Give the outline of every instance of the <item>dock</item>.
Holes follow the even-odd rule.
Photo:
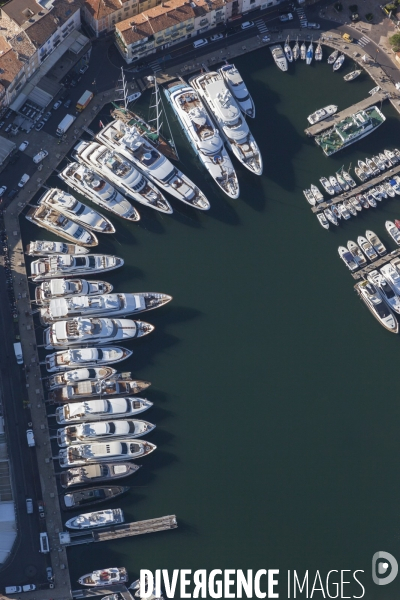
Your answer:
[[[333,115],[324,120],[317,123],[305,129],[305,133],[310,137],[315,136],[332,127],[338,122],[355,113],[361,110],[364,110],[389,98],[387,91],[379,91],[373,95]]]
[[[75,590],[72,591],[72,599],[92,599],[102,600],[106,596],[112,594],[118,594],[118,600],[134,600],[132,595],[127,588],[123,585],[113,585],[112,588],[104,586],[103,588],[100,587]]]
[[[316,205],[311,207],[313,213],[317,213],[335,204],[342,202],[348,198],[353,197],[359,194],[362,194],[370,188],[380,184],[383,181],[388,178],[400,173],[400,165],[397,166],[387,170],[374,178],[370,179],[364,183],[344,193],[337,196],[333,197],[327,201],[322,202]]]
[[[397,249],[381,257],[369,264],[364,268],[352,273],[353,278],[357,280],[361,280],[365,279],[370,272],[379,268],[386,264],[395,258],[400,257],[400,249]]]
[[[72,546],[97,542],[113,540],[145,534],[169,530],[177,528],[177,520],[175,514],[163,517],[129,523],[122,524],[100,530],[69,532],[65,532],[59,533],[60,543],[63,546]]]

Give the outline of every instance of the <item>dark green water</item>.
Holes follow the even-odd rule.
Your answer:
[[[208,214],[201,214],[172,201],[176,211],[171,218],[145,213],[137,226],[114,220],[118,228],[114,240],[104,236],[98,250],[124,256],[126,267],[107,276],[118,291],[162,291],[174,295],[171,305],[142,317],[157,326],[154,334],[133,344],[134,357],[119,366],[153,383],[147,395],[156,406],[142,416],[158,425],[150,439],[159,449],[144,461],[140,473],[129,481],[131,492],[113,505],[123,507],[127,521],[177,514],[179,527],[176,531],[71,549],[69,555],[72,581],[94,568],[125,565],[133,581],[142,569],[289,569],[299,570],[364,569],[365,598],[393,598],[395,584],[379,588],[371,583],[370,569],[372,554],[381,549],[400,556],[398,456],[400,412],[396,382],[399,366],[399,338],[382,329],[356,297],[351,276],[337,255],[337,247],[371,228],[394,250],[384,228],[385,219],[400,217],[399,200],[391,199],[328,232],[321,228],[301,193],[303,188],[340,168],[379,151],[400,145],[400,124],[389,104],[383,107],[388,121],[372,135],[329,159],[303,134],[308,113],[333,102],[341,109],[362,99],[374,85],[365,74],[353,83],[343,83],[344,72],[334,74],[326,62],[308,67],[299,61],[285,74],[277,70],[267,49],[235,60],[256,102],[257,118],[249,124],[259,144],[264,160],[264,176],[258,179],[236,163],[242,197],[234,202],[221,195],[195,160],[184,137],[174,126],[184,171],[201,186],[213,205]],[[284,573],[279,588],[280,598],[286,598]],[[42,232],[23,225],[38,238],[49,237]]]

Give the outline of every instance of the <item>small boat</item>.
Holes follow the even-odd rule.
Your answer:
[[[316,201],[317,202],[319,203],[324,201],[324,198],[322,194],[319,189],[315,185],[311,184],[310,188],[313,195]]]
[[[364,183],[366,180],[367,182],[368,177],[363,169],[359,168],[360,167],[356,167],[354,168],[356,176],[359,178],[362,183]]]
[[[277,65],[279,69],[285,72],[288,68],[287,59],[285,55],[281,45],[275,45],[270,47],[271,52],[276,65]]]
[[[387,193],[383,186],[382,185],[378,185],[374,188],[379,195],[381,199],[386,199],[387,197]]]
[[[377,253],[371,244],[365,237],[361,236],[360,235],[357,239],[357,243],[368,259],[372,262],[378,258],[378,254]]]
[[[293,55],[292,50],[289,43],[289,36],[288,36],[284,45],[284,50],[286,57],[289,62],[293,62]]]
[[[346,265],[351,272],[356,271],[359,267],[358,262],[357,262],[355,257],[347,248],[343,246],[339,246],[338,251],[340,257]]]
[[[382,181],[382,186],[388,196],[394,198],[396,195],[395,191],[389,181],[384,181],[383,183]]]
[[[72,255],[87,254],[89,250],[77,244],[73,244],[61,242],[43,241],[37,241],[31,242],[27,245],[26,252],[29,256],[49,256],[57,254],[68,254]]]
[[[358,167],[362,169],[368,177],[370,177],[374,174],[373,173],[372,169],[368,166],[366,162],[359,160],[358,163]]]
[[[386,153],[379,153],[379,155],[378,155],[380,160],[384,165],[386,169],[390,169],[393,165],[391,161],[385,154]]]
[[[333,70],[336,71],[340,69],[343,64],[345,59],[345,55],[343,54],[341,54],[336,60],[334,64],[333,65]]]
[[[385,160],[384,162],[380,156],[381,155],[376,155],[371,158],[380,171],[385,171],[386,169]]]
[[[330,54],[327,60],[328,64],[334,64],[339,54],[339,52],[340,51],[336,50]]]
[[[118,372],[114,369],[105,365],[104,367],[82,368],[67,371],[50,376],[46,382],[46,386],[49,390],[73,383],[86,380],[102,380],[111,377]]]
[[[343,203],[340,203],[336,205],[338,209],[344,219],[347,220],[351,218],[351,214],[347,208],[345,207]]]
[[[370,207],[377,207],[377,203],[375,198],[374,197],[371,193],[367,191],[365,194],[365,197]]]
[[[361,212],[363,207],[362,206],[358,198],[359,197],[350,197],[349,200],[356,210],[357,211]]]
[[[311,64],[313,56],[314,51],[313,48],[313,43],[311,42],[308,47],[306,55],[306,64],[309,65]]]
[[[356,187],[357,184],[347,171],[342,170],[341,172],[342,176],[346,182],[347,182],[351,189],[352,188]]]
[[[99,482],[124,478],[137,473],[141,466],[131,462],[120,462],[116,463],[110,462],[108,463],[88,464],[82,467],[77,467],[69,469],[61,473],[60,478],[60,483],[63,489],[76,486],[91,484],[96,484]]]
[[[337,112],[338,106],[336,105],[327,105],[327,106],[321,109],[319,109],[307,117],[307,119],[312,125],[321,121],[331,116]]]
[[[346,191],[350,190],[350,186],[340,172],[337,172],[335,175],[338,182],[341,188],[345,191]]]
[[[381,297],[391,310],[400,315],[400,297],[396,294],[383,275],[376,270],[370,272],[367,276],[368,281],[375,286],[376,289],[378,290]]]
[[[112,419],[126,419],[129,417],[134,417],[152,407],[153,403],[146,399],[135,397],[125,397],[121,398],[113,398],[106,400],[101,399],[93,400],[83,400],[80,402],[67,403],[57,407],[55,415],[58,425],[68,425],[96,420],[97,421],[106,421]]]
[[[91,281],[83,279],[75,279],[57,278],[42,282],[41,285],[36,287],[35,292],[35,302],[40,305],[47,305],[51,300],[83,295],[87,297],[112,293],[113,287],[109,282],[95,280]]]
[[[338,220],[337,218],[330,209],[325,209],[324,212],[325,216],[329,222],[337,226],[339,225]]]
[[[302,191],[305,197],[310,204],[314,206],[316,204],[316,200],[311,190],[312,189],[306,189]]]
[[[349,251],[354,257],[359,267],[363,267],[368,264],[367,263],[367,259],[366,258],[357,244],[353,241],[349,240],[347,243],[347,247]]]
[[[336,194],[337,194],[341,193],[342,189],[337,180],[334,176],[330,176],[329,179],[330,183],[334,190]]]
[[[389,185],[393,188],[392,189],[395,193],[395,195],[400,195],[400,178],[398,179],[394,178],[388,180]]]
[[[78,583],[82,585],[89,586],[105,586],[124,583],[128,581],[128,576],[127,572],[125,568],[108,568],[106,569],[94,571],[91,573],[84,575],[78,579]]]
[[[326,229],[329,229],[329,223],[323,212],[319,212],[321,213],[317,213],[317,218],[322,227]]]
[[[400,246],[400,231],[393,221],[386,221],[385,223],[385,227],[387,231],[392,238],[395,242],[396,244]]]
[[[381,256],[385,255],[387,252],[386,248],[378,237],[373,231],[367,229],[366,233],[366,237],[369,242],[373,247],[376,252]]]
[[[336,205],[335,206],[334,204],[330,206],[330,209],[332,213],[337,219],[341,219],[342,217],[342,216]]]
[[[58,458],[61,469],[75,466],[82,466],[91,463],[99,463],[110,460],[120,461],[140,459],[148,455],[156,450],[156,445],[144,440],[124,438],[117,441],[92,442],[94,443],[79,444],[62,449],[60,449]]]
[[[81,530],[103,527],[110,527],[125,522],[123,511],[119,508],[115,509],[108,509],[81,514],[66,521],[65,525],[68,529]]]
[[[363,194],[358,194],[356,197],[356,198],[364,209],[369,209],[370,205],[369,205],[368,201]]]
[[[386,150],[384,150],[384,153],[386,157],[390,160],[393,165],[398,163],[399,161],[399,157],[397,156],[396,155],[394,151]]]
[[[380,86],[377,86],[375,87],[371,90],[368,92],[371,96],[377,93],[381,90]]]
[[[399,151],[396,147],[393,151],[394,153],[400,162],[400,149]]]
[[[398,271],[392,263],[387,263],[379,270],[389,284],[395,293],[395,294],[400,295],[400,275]]]
[[[370,188],[369,191],[370,195],[372,195],[376,201],[382,202],[382,196],[380,192],[378,192],[376,188]]]
[[[297,61],[300,55],[300,49],[298,41],[298,37],[296,41],[296,42],[293,48],[293,57],[294,61]]]
[[[102,272],[110,271],[123,266],[124,262],[122,258],[110,255],[92,254],[87,256],[71,255],[58,255],[41,258],[31,263],[31,277],[34,282],[38,282],[57,277],[70,277],[76,275],[93,275]]]
[[[118,373],[105,380],[85,380],[71,383],[54,389],[49,392],[48,398],[50,402],[63,403],[74,401],[80,401],[86,398],[93,399],[97,397],[104,399],[126,396],[131,396],[140,393],[149,387],[151,383],[144,380],[131,379],[131,372],[126,373]]]
[[[98,240],[95,234],[91,232],[83,226],[68,218],[59,211],[52,208],[46,205],[41,205],[36,207],[31,208],[26,215],[27,220],[69,241],[75,242],[83,246],[91,248],[98,245]]]
[[[357,216],[357,211],[356,209],[350,201],[351,200],[347,199],[343,201],[343,204],[348,211],[354,216]]]
[[[83,367],[88,367],[105,366],[111,364],[115,364],[128,358],[132,355],[132,351],[122,347],[110,346],[104,346],[100,348],[89,347],[83,348],[70,349],[53,353],[46,356],[45,365],[48,372],[52,372],[65,371],[71,369]]]
[[[352,81],[358,77],[362,72],[362,70],[354,70],[343,77],[344,81],[348,82]]]
[[[321,177],[319,181],[327,192],[328,193],[331,195],[333,195],[335,194],[335,190],[329,181],[326,177]]]
[[[108,487],[99,486],[99,487],[83,489],[78,491],[67,492],[60,496],[62,509],[65,510],[76,510],[77,508],[89,506],[102,503],[116,498],[127,492],[130,488],[127,486],[112,486]]]
[[[355,285],[355,289],[366,306],[379,322],[388,330],[394,333],[398,333],[399,329],[399,324],[394,315],[387,305],[384,303],[380,294],[373,284],[366,280]]]
[[[321,43],[319,42],[316,49],[315,54],[315,60],[317,61],[321,61],[323,56],[323,53]]]
[[[306,58],[306,54],[307,50],[304,41],[300,48],[300,54],[301,60],[305,60]]]
[[[376,164],[374,160],[368,158],[367,160],[366,158],[366,163],[373,175],[378,176],[380,173],[380,169]]]

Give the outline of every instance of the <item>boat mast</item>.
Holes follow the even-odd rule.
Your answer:
[[[127,95],[126,82],[124,74],[123,67],[121,67],[121,83],[122,87],[116,89],[116,92],[122,92],[122,96],[121,98],[117,98],[118,101],[122,101],[124,106],[124,108],[126,111],[128,106]]]
[[[159,107],[161,100],[159,93],[157,81],[156,77],[152,76],[148,76],[148,81],[154,84],[155,103],[154,105],[150,105],[150,109],[156,108],[156,113],[155,118],[149,120],[150,123],[156,121],[156,130],[158,136],[162,125],[162,121],[160,124],[160,118],[161,112]]]

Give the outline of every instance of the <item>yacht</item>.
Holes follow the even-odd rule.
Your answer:
[[[364,237],[360,235],[357,239],[357,242],[359,246],[366,256],[371,262],[377,259],[378,255],[376,251],[369,241]]]
[[[67,470],[60,475],[60,483],[63,488],[92,484],[96,484],[103,481],[107,481],[115,479],[120,479],[134,474],[139,470],[140,466],[130,462],[111,463],[92,464],[88,464],[82,467],[77,467]]]
[[[57,210],[51,208],[45,205],[41,205],[30,209],[26,215],[26,219],[35,224],[65,239],[89,248],[98,245],[97,237],[94,234],[75,222],[70,220]],[[67,255],[68,258],[72,255]]]
[[[372,157],[372,161],[374,162],[378,169],[378,171],[385,171],[386,167],[385,162],[381,159],[380,155],[376,155]]]
[[[380,173],[380,169],[373,159],[367,158],[366,161],[367,166],[369,169],[372,175],[378,176]]]
[[[102,128],[96,137],[99,141],[126,158],[145,176],[151,179],[153,183],[179,200],[195,208],[202,210],[208,210],[210,205],[206,197],[196,185],[176,167],[146,139],[140,135],[139,131],[136,127],[125,124],[121,121],[116,120]]]
[[[99,143],[81,141],[74,148],[74,158],[101,174],[108,180],[125,196],[144,205],[166,214],[172,214],[172,208],[162,194],[134,165],[131,161],[127,160],[125,156]]]
[[[303,193],[308,202],[313,206],[315,206],[316,202],[316,200],[313,193],[312,193],[311,189],[306,189],[302,191],[304,192]]]
[[[329,223],[324,213],[322,212],[316,214],[317,218],[322,227],[326,229],[329,229]]]
[[[342,190],[346,191],[350,190],[350,186],[343,176],[340,172],[337,172],[335,175],[339,185],[342,189]]]
[[[128,358],[132,355],[132,351],[122,347],[106,346],[99,348],[88,347],[84,348],[70,349],[53,353],[46,356],[45,364],[48,372],[60,372],[76,368],[105,366],[111,364],[115,364]]]
[[[43,194],[39,200],[38,205],[46,205],[56,210],[68,218],[91,231],[102,233],[115,233],[115,229],[111,222],[97,212],[74,198],[72,195],[57,188],[51,188]]]
[[[315,54],[315,60],[317,61],[321,61],[322,59],[323,53],[321,43],[319,42],[316,49]]]
[[[338,57],[340,51],[336,50],[330,54],[327,60],[328,64],[334,64]]]
[[[366,233],[366,237],[377,253],[381,256],[385,255],[387,252],[386,248],[378,237],[373,231],[367,229]]]
[[[381,297],[391,310],[400,315],[400,298],[394,291],[384,276],[375,269],[368,274],[367,278],[369,282],[373,284],[378,291]]]
[[[50,376],[47,380],[47,388],[51,390],[60,387],[85,380],[100,380],[110,378],[118,372],[111,367],[105,366],[103,367],[81,368],[67,371]]]
[[[328,193],[331,195],[333,195],[335,194],[335,190],[329,181],[326,177],[321,177],[319,181],[327,192]]]
[[[358,167],[363,170],[363,171],[367,177],[372,177],[374,173],[373,172],[371,168],[366,164],[366,162],[359,160],[358,163]]]
[[[89,586],[98,586],[102,587],[114,584],[120,584],[124,583],[128,581],[128,576],[127,572],[125,568],[108,568],[106,569],[94,571],[83,576],[79,578],[78,582],[82,585]]]
[[[84,165],[76,162],[71,162],[63,171],[59,173],[59,177],[70,187],[90,200],[95,204],[119,217],[132,221],[138,221],[140,217],[139,213],[121,193],[108,182],[98,173]]]
[[[349,198],[349,200],[356,210],[356,211],[361,212],[363,207],[358,197],[358,196],[354,197]],[[367,205],[368,207],[368,204]]]
[[[315,185],[311,184],[310,189],[316,201],[316,202],[320,203],[324,201],[324,198],[322,194],[319,189]]]
[[[345,199],[343,202],[343,204],[345,207],[353,216],[357,216],[357,211],[356,209],[350,201],[349,199]]]
[[[116,508],[118,509],[108,509],[81,514],[74,517],[66,521],[65,525],[68,529],[79,530],[92,529],[102,527],[109,527],[123,523],[125,521],[122,509]]]
[[[388,330],[394,333],[398,333],[399,328],[399,324],[390,308],[385,304],[378,290],[371,282],[365,280],[360,283],[356,284],[355,288],[361,299],[370,311],[381,324]]]
[[[330,209],[332,213],[337,219],[341,219],[342,217],[341,213],[340,212],[335,204],[332,204],[330,207]]]
[[[57,442],[60,448],[64,448],[69,446],[92,441],[105,441],[109,439],[131,438],[134,439],[150,433],[156,426],[146,421],[138,420],[117,420],[113,421],[88,422],[75,425],[70,425],[57,430]]]
[[[219,70],[224,80],[227,87],[235,99],[243,113],[250,118],[255,118],[255,107],[254,102],[237,68],[232,64],[227,64],[222,67]]]
[[[395,293],[400,297],[400,275],[398,271],[390,262],[381,267],[380,271],[383,276],[386,280]]]
[[[60,499],[63,510],[76,510],[77,508],[89,506],[96,504],[98,504],[112,500],[126,493],[130,488],[127,486],[112,486],[108,487],[104,486],[99,486],[99,487],[83,489],[78,491],[67,492],[61,495]]]
[[[332,210],[328,208],[324,210],[324,214],[328,221],[333,224],[337,226],[339,225],[338,220],[338,219],[335,214],[331,211]]]
[[[313,43],[311,42],[308,47],[306,55],[306,64],[309,65],[311,64],[313,56],[313,51],[314,53],[313,47]]]
[[[160,307],[172,300],[172,297],[165,294],[157,293],[116,293],[94,296],[75,296],[68,298],[60,298],[52,299],[47,305],[40,309],[39,315],[42,326],[63,319],[68,320],[77,317],[96,316],[101,317],[128,316],[126,315],[136,314]]]
[[[354,168],[356,176],[359,178],[362,183],[364,183],[366,180],[367,182],[368,177],[364,170],[359,167],[356,167]]]
[[[164,90],[166,96],[177,117],[182,129],[194,151],[211,176],[224,193],[234,199],[239,196],[239,186],[237,176],[218,130],[214,125],[210,117],[196,91],[191,87],[182,83],[174,83]]]
[[[345,247],[343,246],[339,246],[338,251],[340,257],[349,269],[350,271],[354,271],[358,269],[359,267],[358,263],[355,256]]]
[[[298,39],[297,39],[295,44],[293,48],[293,57],[294,61],[297,61],[300,55],[300,49],[298,41]]]
[[[350,219],[351,217],[351,215],[349,211],[343,203],[339,203],[338,202],[337,207],[342,217],[346,220]]]
[[[386,153],[379,153],[379,155],[378,155],[380,160],[384,166],[384,168],[380,170],[390,169],[393,166],[391,160],[384,154]]]
[[[337,105],[329,105],[321,109],[319,109],[307,117],[307,119],[311,125],[315,124],[331,116],[336,113],[338,108]]]
[[[345,59],[345,55],[343,54],[341,54],[336,60],[334,64],[333,65],[333,70],[336,71],[340,69],[343,64]]]
[[[60,466],[66,468],[73,466],[81,466],[90,463],[95,463],[109,461],[122,461],[140,459],[148,455],[156,450],[156,446],[149,442],[142,440],[133,440],[126,438],[116,441],[96,442],[71,446],[64,449],[60,449],[58,457]]]
[[[385,190],[382,185],[377,185],[376,187],[370,190],[373,195],[375,191],[376,196],[374,197],[380,201],[385,198],[387,198],[387,194]]]
[[[98,296],[104,294],[112,293],[113,287],[110,283],[104,281],[98,280],[56,278],[41,283],[35,290],[35,302],[40,305],[45,305],[56,299],[67,298],[84,295],[85,296]]]
[[[289,43],[289,36],[288,36],[284,45],[284,52],[286,57],[289,62],[293,62],[293,55],[292,50]]]
[[[362,70],[354,70],[343,77],[344,81],[348,82],[352,81],[359,76],[362,72]]]
[[[367,199],[366,198],[363,194],[358,194],[356,197],[356,198],[364,209],[369,209],[370,206]]]
[[[384,154],[394,166],[396,164],[399,162],[399,157],[394,153],[396,152],[392,151],[385,149],[384,152]]]
[[[349,251],[354,257],[359,267],[363,267],[367,265],[367,260],[366,258],[357,244],[353,241],[349,240],[347,243],[347,247]]]
[[[94,398],[98,396],[104,399],[115,397],[129,396],[137,394],[148,388],[151,384],[147,381],[131,379],[131,372],[114,375],[105,380],[86,380],[74,382],[54,389],[49,392],[48,397],[49,401],[57,403],[63,403],[71,401],[78,401],[84,398]]]
[[[122,258],[110,255],[93,254],[88,256],[70,255],[56,255],[36,260],[31,263],[31,277],[34,282],[38,282],[59,277],[68,277],[76,275],[93,275],[102,272],[110,271],[123,266],[124,262]]]
[[[71,244],[62,242],[44,241],[36,241],[30,242],[27,246],[26,253],[30,256],[50,256],[56,254],[87,254],[89,250],[77,244]]]
[[[106,421],[110,419],[125,419],[129,417],[134,417],[152,407],[153,403],[146,399],[130,397],[124,397],[122,398],[113,398],[106,400],[102,399],[92,400],[85,400],[78,402],[64,404],[56,408],[56,420],[59,425],[69,425],[75,423],[86,422],[95,420],[98,421]]]
[[[336,194],[338,194],[342,191],[340,186],[336,178],[337,177],[331,176],[329,178],[330,183],[334,190]]]
[[[229,90],[225,88],[222,77],[218,72],[206,72],[195,76],[190,79],[190,83],[202,99],[215,121],[220,131],[228,146],[239,161],[254,174],[261,175],[263,170],[262,158],[259,149],[237,104]]]
[[[355,188],[357,184],[347,171],[342,170],[341,173],[344,179],[348,184],[350,187],[351,188]]]
[[[397,178],[396,180],[396,175],[393,179],[389,179],[388,182],[389,184],[392,188],[395,193],[395,195],[400,195],[400,178]]]
[[[378,206],[377,205],[376,199],[374,197],[371,193],[367,191],[365,194],[365,197],[369,205],[369,206],[374,207]]]
[[[307,49],[305,44],[304,41],[300,48],[300,54],[301,60],[305,60],[306,59],[306,55]]]
[[[284,72],[288,70],[288,66],[287,59],[281,45],[272,45],[274,46],[270,46],[270,49],[275,63],[280,70],[284,71]]]
[[[393,187],[389,181],[383,181],[382,184],[382,186],[385,191],[387,195],[393,198],[396,196],[396,193]]]
[[[76,318],[66,321],[57,321],[44,331],[43,337],[44,341],[44,345],[46,349],[67,348],[71,346],[90,345],[105,345],[111,343],[141,337],[150,333],[154,330],[154,326],[149,323],[127,319],[87,318]]]

